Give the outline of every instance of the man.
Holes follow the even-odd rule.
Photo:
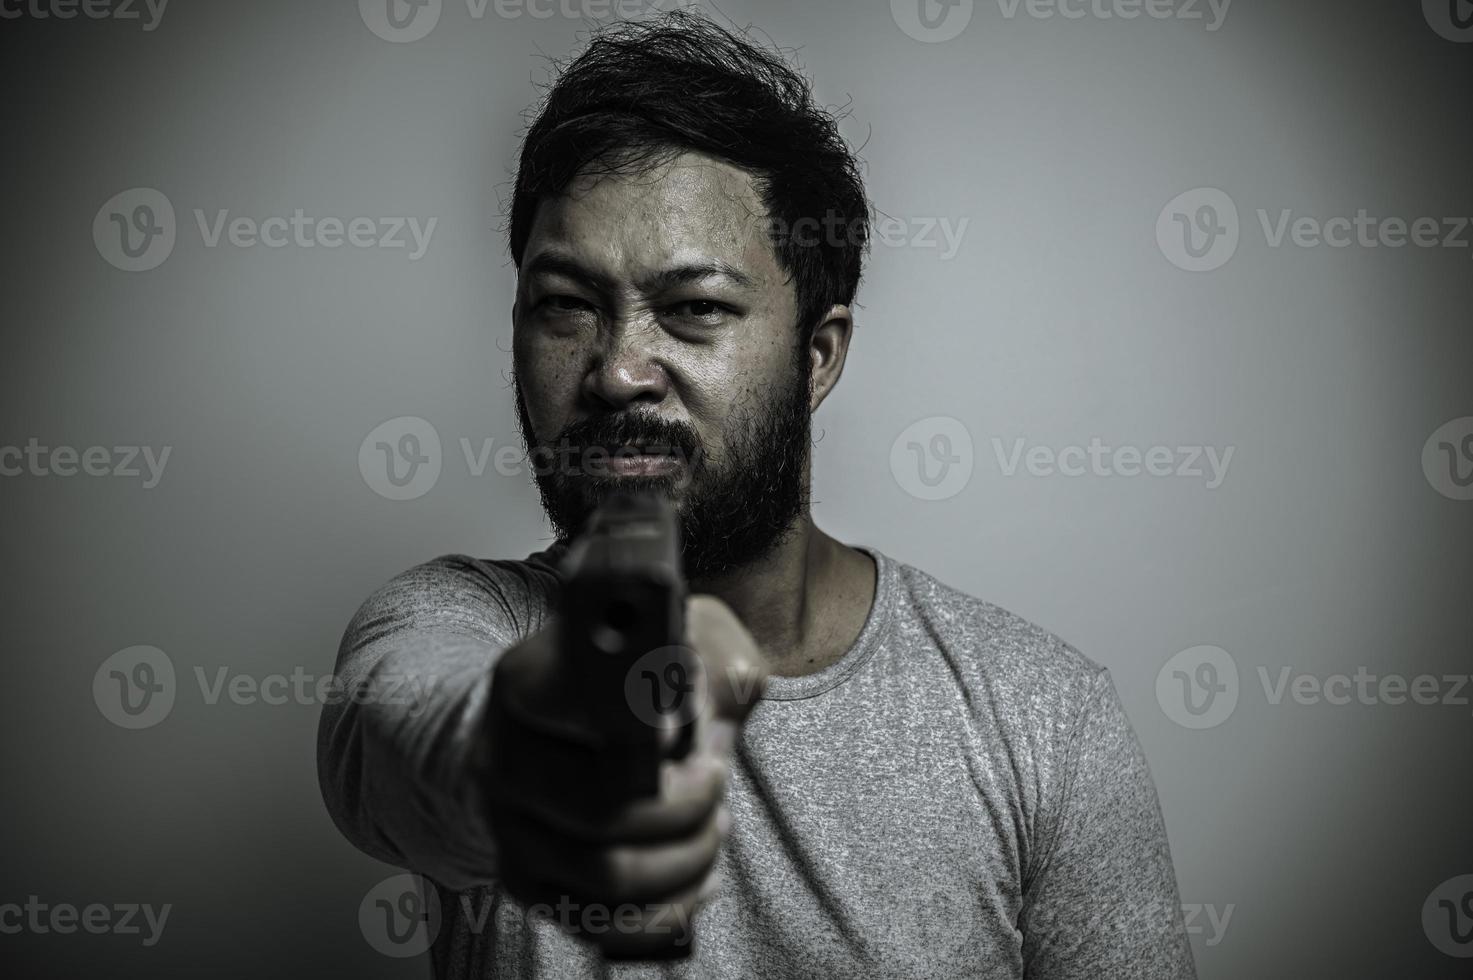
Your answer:
[[[521,562],[448,556],[403,573],[367,601],[345,633],[336,669],[349,686],[414,678],[430,692],[415,704],[369,696],[324,709],[319,750],[322,790],[338,827],[365,852],[429,878],[443,914],[432,952],[440,977],[1192,977],[1193,968],[1156,794],[1107,672],[1050,634],[869,548],[847,546],[817,529],[808,511],[810,416],[838,384],[851,338],[868,209],[854,159],[803,78],[775,55],[696,16],[680,14],[603,31],[561,74],[524,141],[510,223],[510,250],[518,268],[513,350],[519,419],[558,544]],[[566,542],[613,488],[665,492],[677,507],[691,592],[687,639],[710,685],[691,753],[663,763],[660,796],[619,807],[602,797],[595,728],[579,710],[574,677],[557,656],[554,608]],[[684,959],[604,961],[671,949],[690,953]]]

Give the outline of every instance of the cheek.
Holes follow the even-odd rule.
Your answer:
[[[678,369],[683,380],[681,396],[694,424],[709,447],[717,450],[729,441],[729,434],[739,427],[746,427],[771,412],[779,391],[794,383],[794,353],[790,346],[775,344],[753,348],[732,344],[713,350],[707,350],[679,365]]]
[[[741,407],[751,370],[747,357],[733,343],[724,342],[708,346],[672,351],[666,362],[676,389],[680,405],[705,440],[718,442],[729,415]]]
[[[579,376],[566,349],[558,350],[553,346],[519,337],[514,340],[513,364],[528,414],[538,438],[549,439],[565,426],[576,407]]]

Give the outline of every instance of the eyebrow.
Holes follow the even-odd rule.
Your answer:
[[[658,271],[640,280],[637,284],[643,292],[657,292],[715,277],[724,278],[743,288],[750,289],[756,287],[756,280],[750,275],[723,260],[711,260],[706,262],[687,263]],[[523,273],[529,277],[540,275],[559,275],[604,293],[615,292],[616,284],[612,278],[587,267],[566,253],[548,251],[539,254],[528,263]]]
[[[714,260],[704,263],[690,263],[663,270],[654,274],[641,282],[641,286],[650,291],[691,284],[712,277],[725,278],[744,288],[753,288],[756,284],[755,279],[739,269],[721,260]]]

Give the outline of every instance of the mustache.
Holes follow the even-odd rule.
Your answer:
[[[665,452],[687,461],[695,460],[701,452],[700,440],[694,430],[677,422],[647,413],[622,413],[615,415],[602,415],[576,421],[565,427],[559,435],[557,443],[579,453],[601,448],[613,455],[620,447],[635,446],[648,451]]]

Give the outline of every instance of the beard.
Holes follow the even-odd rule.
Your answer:
[[[811,436],[810,396],[811,366],[800,344],[791,383],[777,388],[767,404],[730,414],[723,435],[723,452],[719,457],[706,449],[693,428],[643,411],[622,411],[590,417],[568,425],[552,441],[538,442],[532,430],[520,384],[514,377],[518,422],[543,505],[558,539],[569,539],[582,528],[593,511],[614,491],[650,491],[663,494],[676,503],[685,576],[692,580],[711,580],[770,556],[809,509],[807,477]],[[612,476],[598,462],[617,455],[617,446],[661,447],[682,462],[677,475]]]

